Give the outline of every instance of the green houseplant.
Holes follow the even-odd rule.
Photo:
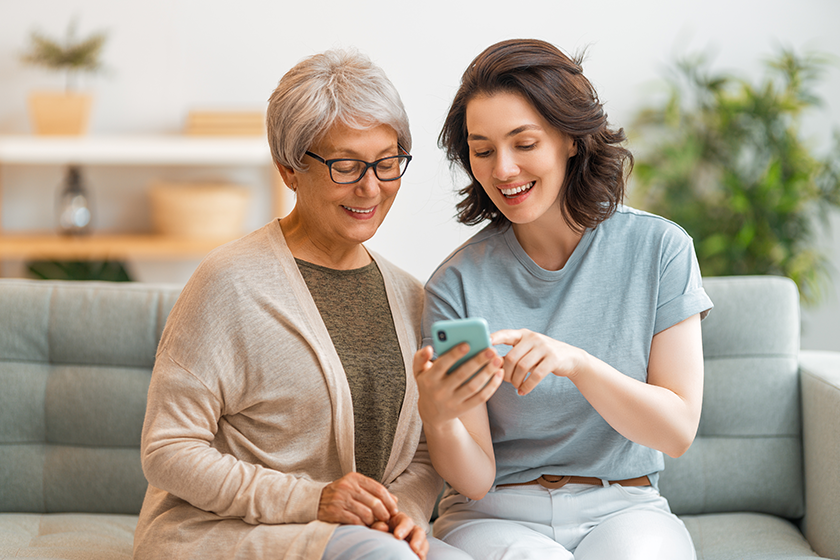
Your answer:
[[[829,276],[828,261],[815,244],[818,226],[827,224],[828,210],[840,206],[840,136],[835,135],[831,152],[821,157],[801,136],[802,115],[820,106],[813,89],[829,62],[826,56],[811,54],[801,56],[785,49],[767,63],[768,74],[756,84],[727,74],[712,72],[703,55],[678,62],[669,83],[670,94],[662,106],[647,108],[638,113],[635,129],[642,134],[631,199],[635,205],[676,221],[693,237],[702,272],[706,276],[752,274],[772,274],[788,276],[797,283],[804,303],[816,303]]]
[[[86,129],[92,101],[91,95],[77,91],[77,81],[80,74],[97,72],[102,69],[101,54],[108,35],[103,32],[98,32],[82,39],[76,39],[76,24],[74,20],[69,26],[64,41],[55,40],[36,30],[31,32],[28,49],[20,56],[24,63],[65,73],[65,91],[44,91],[32,92],[29,97],[30,111],[36,133],[50,135],[71,135],[83,133]]]

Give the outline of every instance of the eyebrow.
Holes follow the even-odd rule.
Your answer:
[[[355,159],[359,161],[366,161],[361,159],[361,155],[354,151],[341,148],[335,151],[333,157],[324,159]],[[402,152],[409,153],[397,142],[394,146],[390,146],[380,151],[377,157],[378,160],[381,157],[392,157],[390,156],[384,156],[382,155],[395,149],[398,155],[402,155]]]
[[[541,126],[534,124],[525,124],[514,129],[507,133],[505,137],[511,137],[526,131],[533,130],[542,130]],[[469,140],[488,140],[488,138],[484,136],[470,133],[467,138]]]

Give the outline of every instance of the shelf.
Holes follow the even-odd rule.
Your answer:
[[[127,259],[150,260],[177,260],[187,258],[200,259],[213,249],[232,239],[206,239],[178,238],[149,234],[99,234],[88,236],[61,236],[54,234],[28,234],[0,234],[0,259],[45,260],[122,260]]]
[[[285,216],[287,190],[273,163],[266,136],[240,137],[236,136],[220,137],[172,135],[99,135],[58,137],[26,135],[0,135],[0,166],[15,165],[62,165],[169,166],[242,166],[263,168],[269,173],[273,216]],[[103,259],[181,259],[200,258],[229,239],[179,239],[159,235],[101,234],[79,238],[32,232],[4,231],[0,219],[0,259],[98,260]],[[2,208],[2,184],[0,184],[0,212]]]
[[[91,165],[135,165],[236,166],[271,166],[272,160],[266,137],[195,137],[178,135],[49,137],[20,135],[16,136],[0,136],[0,163],[24,165],[64,165],[68,164]]]

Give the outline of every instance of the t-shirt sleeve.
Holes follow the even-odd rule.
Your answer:
[[[431,325],[438,320],[450,320],[466,317],[458,311],[457,298],[452,295],[453,287],[457,293],[457,287],[452,285],[453,279],[447,278],[445,274],[435,274],[428,282],[425,287],[425,300],[422,323],[422,340],[421,347],[432,345],[431,332]],[[463,303],[459,304],[463,308]]]
[[[694,249],[692,238],[680,228],[667,245],[662,255],[654,332],[656,334],[698,313],[704,318],[714,305],[703,288],[701,273]]]

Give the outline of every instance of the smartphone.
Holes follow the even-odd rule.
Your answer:
[[[435,322],[432,326],[432,340],[435,353],[440,356],[462,342],[468,343],[470,348],[467,354],[456,362],[447,372],[451,373],[466,361],[491,345],[488,324],[484,318],[466,318],[465,319],[445,320]]]

